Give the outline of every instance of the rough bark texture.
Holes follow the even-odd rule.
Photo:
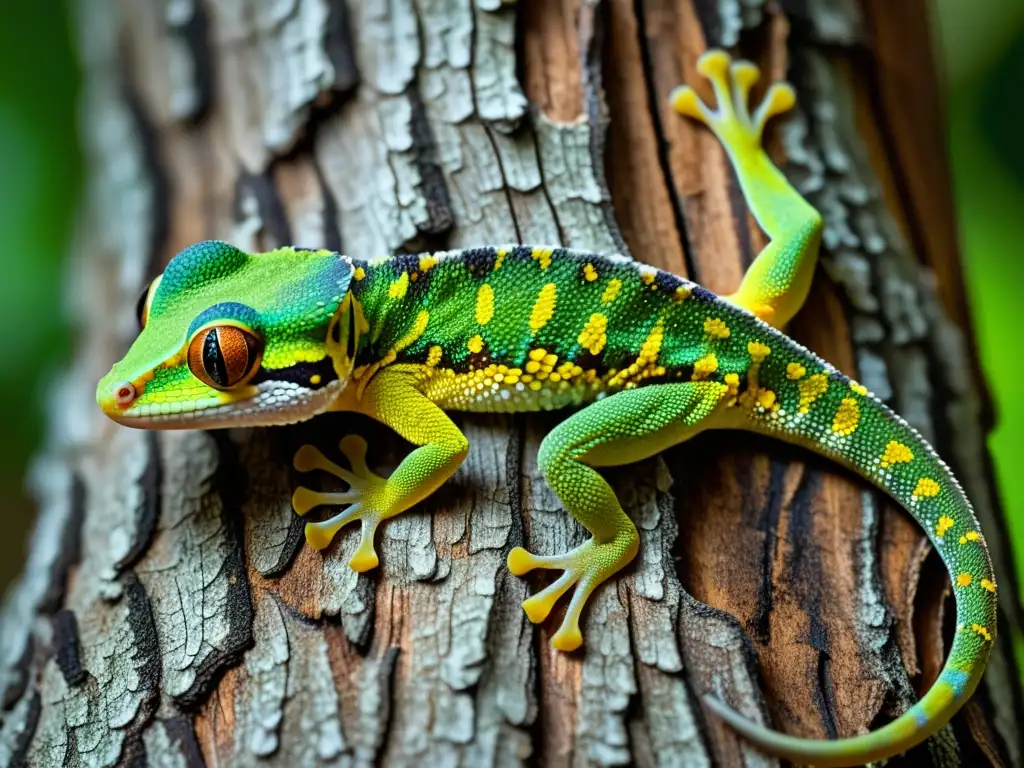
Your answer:
[[[381,531],[382,569],[359,577],[344,566],[357,540],[352,530],[322,556],[306,548],[289,505],[291,450],[307,439],[332,452],[350,417],[329,416],[289,429],[155,435],[119,429],[97,413],[92,385],[132,338],[134,302],[147,279],[178,249],[202,237],[221,237],[256,251],[284,243],[336,248],[358,256],[516,241],[620,251],[727,292],[763,242],[713,136],[670,112],[664,97],[679,81],[695,82],[694,60],[708,45],[726,45],[798,84],[799,109],[774,132],[774,150],[827,221],[823,270],[792,334],[889,401],[939,447],[962,479],[988,532],[1004,596],[1002,626],[1024,626],[983,437],[991,421],[969,336],[923,0],[520,0],[78,0],[75,22],[85,73],[81,123],[91,179],[69,268],[67,299],[82,330],[76,356],[55,392],[52,437],[33,474],[40,512],[30,563],[3,607],[0,649],[0,765],[167,765],[773,765],[701,711],[698,695],[715,691],[758,720],[810,737],[852,735],[905,709],[938,672],[949,633],[948,582],[919,529],[884,497],[827,462],[767,441],[711,434],[610,476],[643,538],[637,566],[594,599],[586,621],[587,652],[566,656],[548,650],[550,625],[532,628],[518,604],[538,584],[509,577],[503,559],[514,544],[553,554],[583,540],[539,475],[535,450],[556,417],[460,418],[474,448],[452,484]],[[894,765],[1022,765],[1024,707],[1005,630],[981,690],[950,727]],[[360,421],[372,438],[371,459],[386,470],[406,449],[382,429]]]

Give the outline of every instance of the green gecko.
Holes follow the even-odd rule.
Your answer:
[[[141,332],[127,354],[98,385],[97,400],[106,414],[123,425],[155,429],[266,426],[306,420],[326,411],[357,411],[384,423],[416,447],[387,479],[368,470],[364,438],[349,434],[339,445],[351,468],[339,467],[311,445],[300,448],[293,461],[298,472],[325,471],[349,485],[342,493],[296,489],[292,505],[300,516],[319,506],[349,505],[328,520],[306,523],[306,539],[315,549],[324,549],[343,525],[359,520],[362,535],[350,567],[362,572],[378,566],[373,537],[379,524],[427,498],[453,474],[470,448],[447,410],[517,412],[577,407],[543,442],[537,459],[547,481],[571,515],[593,535],[586,543],[558,557],[539,557],[518,546],[508,553],[508,568],[517,576],[538,568],[562,571],[560,578],[522,604],[531,622],[543,622],[566,592],[574,590],[552,646],[568,652],[581,646],[580,614],[595,589],[627,565],[638,552],[639,533],[596,468],[636,462],[709,429],[742,429],[770,435],[828,456],[888,492],[924,527],[956,583],[957,633],[948,659],[936,683],[910,711],[875,732],[834,741],[811,740],[780,734],[745,719],[715,698],[705,698],[708,707],[759,747],[792,760],[822,766],[863,764],[905,751],[944,725],[978,686],[996,632],[996,590],[991,562],[971,506],[951,472],[919,434],[865,389],[779,331],[806,299],[821,242],[822,217],[792,188],[761,147],[765,122],[794,105],[794,91],[776,82],[753,114],[748,113],[748,93],[760,75],[756,67],[713,50],[700,59],[697,70],[712,82],[718,107],[712,111],[686,86],[671,95],[676,111],[705,123],[725,146],[749,205],[770,240],[732,296],[720,297],[694,283],[627,259],[550,247],[488,247],[367,262],[326,251],[286,247],[253,256],[222,242],[199,242],[176,256],[140,299]]]

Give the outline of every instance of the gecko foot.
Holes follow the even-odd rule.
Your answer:
[[[540,623],[546,619],[559,599],[575,584],[575,589],[561,626],[551,639],[552,646],[559,651],[573,651],[583,643],[579,622],[583,608],[595,589],[632,560],[638,550],[638,539],[635,530],[606,542],[598,542],[594,537],[572,551],[559,556],[536,556],[519,546],[511,550],[507,559],[508,568],[517,577],[536,569],[562,570],[563,574],[554,582],[540,592],[524,601],[522,605],[531,623]]]
[[[760,78],[760,69],[750,61],[735,61],[724,51],[716,49],[704,53],[697,62],[697,71],[711,82],[717,103],[717,109],[712,109],[700,99],[692,87],[684,85],[675,89],[669,98],[676,111],[706,124],[728,148],[760,143],[765,124],[773,117],[791,109],[795,103],[795,90],[786,82],[777,82],[771,85],[763,100],[751,115],[748,108],[750,89]]]
[[[347,508],[335,516],[320,522],[307,523],[305,529],[306,540],[314,549],[321,550],[328,546],[338,531],[348,523],[359,520],[362,526],[360,544],[348,565],[357,572],[364,572],[377,567],[379,560],[374,548],[374,536],[379,523],[388,517],[387,480],[371,472],[366,463],[367,442],[360,435],[350,434],[340,441],[339,448],[350,464],[352,470],[346,470],[328,459],[320,450],[311,445],[303,445],[294,456],[293,463],[296,470],[301,472],[324,471],[340,479],[350,486],[345,492],[321,492],[302,487],[296,489],[292,498],[292,505],[295,512],[301,516],[318,506],[348,504]]]

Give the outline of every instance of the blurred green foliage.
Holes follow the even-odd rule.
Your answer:
[[[968,291],[981,357],[998,418],[990,442],[999,489],[1015,551],[1019,584],[1024,584],[1024,473],[1015,468],[1024,458],[1024,400],[1016,397],[1016,381],[1024,366],[1017,356],[1016,326],[1024,323],[1024,259],[1019,256],[1024,237],[1024,108],[1020,96],[1024,78],[1024,4],[1018,0],[985,0],[981,2],[938,0],[939,36],[949,79],[948,124],[951,159]],[[1020,667],[1024,671],[1024,637],[1015,637]]]
[[[0,588],[19,568],[31,511],[20,490],[27,461],[39,444],[48,384],[46,374],[60,367],[70,346],[61,312],[63,285],[58,267],[67,247],[74,207],[82,183],[75,116],[78,74],[64,5],[58,0],[5,3],[0,39],[0,329],[0,417],[4,438],[0,443],[0,516],[5,528],[0,544]],[[1024,4],[1019,0],[936,0],[940,61],[949,82],[949,135],[967,278],[981,351],[998,414],[998,426],[990,439],[1003,500],[1015,542],[1019,572],[1024,583],[1024,472],[1015,471],[1024,456],[1024,400],[1014,395],[1017,375],[1024,366],[1016,357],[1016,327],[1021,317],[1024,260],[1018,255],[1024,227],[1024,108],[1019,95],[1024,79]]]
[[[5,3],[0,28],[0,329],[0,430],[4,434],[0,446],[0,517],[4,532],[0,540],[0,589],[21,567],[32,509],[21,490],[27,462],[39,444],[48,385],[44,372],[57,371],[70,346],[62,311],[63,282],[58,268],[67,248],[75,203],[80,191],[81,161],[78,150],[75,111],[78,74],[64,4],[56,0]]]

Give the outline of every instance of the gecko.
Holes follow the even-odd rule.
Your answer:
[[[451,411],[506,412],[572,410],[539,445],[538,466],[565,508],[592,536],[561,556],[538,556],[517,545],[507,555],[507,567],[517,577],[537,568],[561,572],[554,582],[522,603],[530,622],[543,622],[567,592],[573,591],[551,645],[566,653],[582,646],[581,615],[593,592],[632,561],[640,548],[638,531],[598,469],[642,460],[710,429],[747,430],[801,446],[839,463],[889,494],[921,524],[949,571],[956,600],[956,634],[939,679],[909,711],[876,731],[831,741],[798,738],[747,720],[713,695],[703,698],[708,709],[764,751],[815,766],[853,766],[905,752],[945,724],[978,686],[996,633],[996,584],[984,538],[961,485],[922,436],[862,386],[782,332],[808,296],[824,230],[821,214],[793,188],[762,147],[765,123],[795,106],[795,90],[784,82],[773,83],[753,110],[749,93],[761,74],[755,65],[714,49],[699,58],[697,72],[710,81],[717,105],[708,106],[689,86],[680,86],[669,97],[676,112],[704,123],[723,145],[751,211],[769,239],[732,294],[720,296],[688,280],[627,258],[546,246],[506,245],[360,261],[326,249],[287,247],[252,255],[221,241],[200,241],[176,255],[142,295],[139,304],[140,333],[126,354],[97,385],[97,403],[116,423],[145,429],[202,429],[281,425],[307,420],[327,411],[358,412],[385,424],[415,447],[386,478],[368,469],[365,438],[347,435],[338,444],[349,465],[339,466],[310,444],[293,456],[296,471],[333,474],[348,487],[331,493],[297,487],[291,502],[298,516],[323,506],[343,508],[330,518],[305,523],[308,545],[322,551],[348,523],[360,522],[360,540],[349,566],[362,573],[379,565],[373,539],[379,525],[428,497],[451,477],[470,450],[467,439],[448,415]]]

